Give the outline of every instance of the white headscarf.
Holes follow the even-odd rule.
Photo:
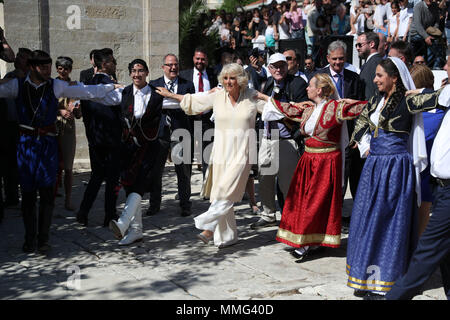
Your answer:
[[[438,101],[439,105],[443,106],[444,107],[449,107],[450,105],[450,84],[447,84],[441,92],[439,96]]]
[[[416,188],[418,207],[421,203],[421,192],[420,173],[426,168],[428,164],[425,138],[423,120],[422,113],[417,113],[413,118],[413,124],[409,139],[409,151],[413,158],[413,162],[415,167],[416,183]],[[407,67],[400,58],[392,57],[388,57],[396,66],[400,74],[402,82],[407,90],[412,90],[416,89],[413,80]]]

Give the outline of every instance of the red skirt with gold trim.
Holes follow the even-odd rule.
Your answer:
[[[290,185],[288,195],[286,199],[276,240],[294,247],[300,247],[308,245],[316,245],[339,248],[341,233],[342,199],[342,157],[340,149],[332,152],[320,153],[305,152],[300,159]]]

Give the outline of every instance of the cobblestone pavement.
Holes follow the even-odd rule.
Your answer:
[[[144,241],[127,247],[119,247],[110,230],[101,226],[103,221],[103,186],[91,212],[88,228],[82,227],[75,221],[75,213],[63,209],[64,198],[57,198],[50,238],[52,250],[47,257],[36,254],[26,254],[21,251],[24,233],[19,207],[6,209],[4,222],[0,225],[2,237],[0,244],[0,299],[127,299],[202,300],[267,299],[272,300],[358,300],[346,285],[346,236],[343,235],[342,244],[338,250],[329,248],[301,263],[295,263],[295,259],[288,252],[288,246],[275,241],[276,227],[255,231],[248,227],[259,218],[252,214],[246,201],[236,204],[235,209],[240,241],[233,246],[222,249],[199,243],[195,235],[199,232],[194,226],[193,217],[205,211],[210,203],[199,198],[201,171],[194,170],[192,181],[193,191],[193,216],[181,218],[176,195],[176,178],[173,166],[168,165],[164,173],[162,210],[156,216],[144,217]],[[446,300],[438,271],[427,283],[424,293],[414,299],[431,300]],[[74,181],[73,204],[79,204],[89,177],[89,171],[76,174]],[[345,199],[344,215],[351,211],[351,199]],[[119,209],[123,208],[125,196],[122,190],[118,201]],[[143,199],[143,211],[148,208],[148,194]]]

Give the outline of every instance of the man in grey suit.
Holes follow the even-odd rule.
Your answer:
[[[358,52],[359,57],[366,60],[364,65],[361,68],[360,74],[360,78],[363,83],[364,87],[364,92],[365,100],[368,100],[378,91],[376,86],[373,82],[375,75],[376,68],[378,64],[383,58],[378,52],[378,48],[380,40],[377,34],[373,32],[367,32],[358,36],[357,41],[355,45]]]

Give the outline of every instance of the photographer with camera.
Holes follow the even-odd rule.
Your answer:
[[[413,52],[417,55],[422,55],[426,57],[427,65],[432,69],[441,69],[445,62],[445,61],[440,53],[442,50],[442,33],[439,29],[439,24],[440,20],[438,4],[436,0],[424,0],[415,5],[414,9],[413,20],[411,26],[409,40],[412,46]]]

